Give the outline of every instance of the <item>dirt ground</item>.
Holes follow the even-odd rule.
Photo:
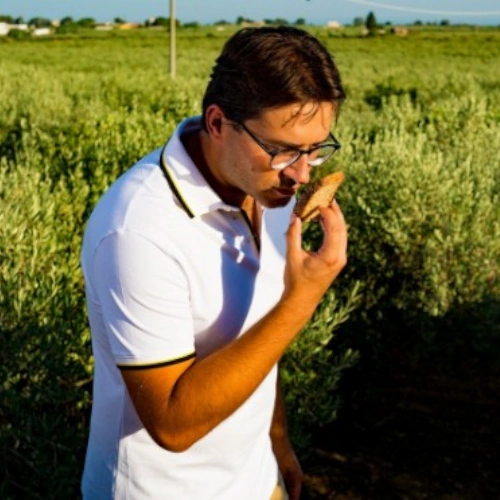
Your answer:
[[[500,500],[500,366],[485,366],[477,362],[469,362],[445,370],[427,366],[372,381],[371,397],[352,401],[334,425],[316,435],[312,455],[302,463],[305,474],[303,500],[328,499],[351,500],[441,499],[446,500]]]

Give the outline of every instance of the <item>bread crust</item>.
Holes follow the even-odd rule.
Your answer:
[[[331,204],[335,196],[338,189],[344,180],[344,173],[339,171],[328,175],[308,185],[300,194],[294,208],[294,212],[304,223],[315,219],[320,216],[319,207],[321,206],[325,207]]]

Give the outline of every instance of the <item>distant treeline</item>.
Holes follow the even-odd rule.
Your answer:
[[[36,17],[26,20],[22,16],[16,17],[8,15],[0,15],[0,23],[6,23],[12,25],[26,25],[38,28],[49,27],[66,30],[70,29],[87,28],[94,28],[100,25],[119,25],[130,24],[140,27],[164,27],[168,28],[170,25],[170,18],[161,16],[148,18],[143,22],[130,22],[121,17],[116,17],[111,21],[105,23],[101,23],[90,17],[75,19],[69,16],[64,17],[59,20],[55,20],[43,17]],[[200,23],[196,21],[184,22],[176,19],[176,26],[190,28],[213,25],[213,26],[254,24],[273,25],[292,25],[301,26],[309,24],[303,16],[294,21],[290,21],[284,18],[279,17],[274,19],[270,18],[266,18],[261,20],[255,20],[242,16],[238,16],[234,22],[223,19],[217,21],[213,23]],[[378,29],[384,26],[391,26],[395,24],[390,21],[385,21],[382,23],[378,23],[373,12],[369,12],[366,17],[355,17],[352,21],[351,25],[360,27],[364,26],[369,30]],[[425,22],[417,20],[406,25],[422,26],[424,25],[431,26],[450,26],[453,24],[447,19],[443,19],[439,21]]]

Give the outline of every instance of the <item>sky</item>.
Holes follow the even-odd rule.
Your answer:
[[[299,18],[304,18],[307,23],[321,25],[333,20],[350,25],[355,17],[365,17],[370,11],[374,12],[378,22],[411,23],[417,20],[424,22],[439,22],[445,19],[453,23],[463,23],[500,26],[500,0],[306,0],[255,0],[247,1],[225,0],[176,0],[176,17],[182,22],[198,22],[202,24],[210,24],[220,20],[233,22],[240,16],[255,20],[283,18],[292,22]],[[142,22],[151,17],[169,17],[170,0],[0,0],[0,14],[21,17],[28,20],[34,17],[43,17],[54,19],[70,16],[76,19],[91,17],[100,22],[111,21],[118,16],[130,22]]]

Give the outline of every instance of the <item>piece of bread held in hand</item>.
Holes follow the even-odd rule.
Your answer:
[[[335,172],[324,177],[306,186],[299,195],[293,212],[304,222],[307,222],[319,218],[320,214],[319,209],[320,206],[326,207],[330,205],[334,199],[338,189],[344,180],[344,174],[341,172]]]

